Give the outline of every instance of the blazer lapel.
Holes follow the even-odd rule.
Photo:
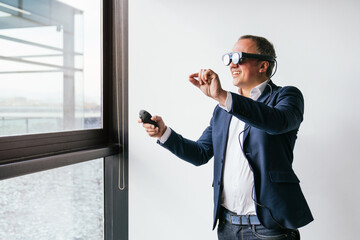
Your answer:
[[[225,157],[226,150],[227,146],[227,142],[228,138],[230,124],[232,116],[232,115],[226,112],[224,115],[223,123],[223,127],[226,128],[221,132],[225,133],[223,140],[224,142],[225,140],[225,144],[221,144],[223,145],[221,156],[223,156]]]
[[[251,126],[246,123],[245,124],[244,129],[245,129],[243,137],[243,144],[244,144],[247,137],[249,133]]]

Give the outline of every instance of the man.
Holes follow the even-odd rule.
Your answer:
[[[214,111],[210,124],[196,142],[184,138],[173,130],[167,127],[161,117],[155,116],[151,119],[158,123],[159,127],[143,123],[144,128],[150,136],[158,138],[158,143],[186,161],[198,166],[206,163],[214,156],[214,219],[213,230],[219,219],[218,234],[218,239],[300,239],[298,228],[307,224],[313,220],[310,210],[302,193],[299,185],[299,181],[292,169],[293,153],[294,146],[300,124],[303,119],[304,102],[301,92],[295,87],[278,87],[270,80],[276,60],[275,50],[270,42],[262,37],[247,35],[242,37],[235,43],[232,53],[225,55],[223,59],[229,66],[233,79],[233,83],[238,89],[238,93],[228,92],[222,89],[218,75],[210,69],[203,69],[189,76],[189,81],[207,96],[212,98],[219,102]]]

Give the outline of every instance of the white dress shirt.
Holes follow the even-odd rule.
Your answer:
[[[252,197],[254,184],[254,178],[248,162],[243,153],[239,141],[240,141],[243,146],[243,132],[245,124],[244,122],[235,117],[232,117],[229,128],[227,146],[224,166],[223,175],[223,189],[221,199],[221,205],[227,209],[239,215],[256,215],[255,204]],[[256,101],[267,85],[268,81],[265,81],[252,89],[250,92],[250,98]],[[219,105],[228,112],[231,110],[232,102],[232,95],[228,92],[226,101],[224,107]]]
[[[254,184],[254,178],[248,162],[242,152],[239,141],[243,142],[243,132],[239,138],[239,134],[244,130],[245,123],[235,117],[232,117],[229,129],[223,176],[223,189],[221,199],[221,205],[227,209],[240,215],[256,215],[255,204],[252,197]],[[250,91],[250,98],[256,101],[264,90],[269,80],[268,80],[255,87]],[[220,107],[229,112],[232,106],[232,95],[228,91],[225,106],[219,105]],[[171,134],[171,130],[168,126],[166,130],[159,140],[161,143],[165,143]]]

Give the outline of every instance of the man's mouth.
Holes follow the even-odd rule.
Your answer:
[[[239,75],[241,73],[239,71],[236,71],[232,72],[232,75]]]

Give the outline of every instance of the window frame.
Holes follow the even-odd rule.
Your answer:
[[[59,132],[0,137],[0,180],[74,164],[99,158],[104,158],[104,213],[105,219],[104,232],[106,240],[121,239],[128,239],[128,0],[102,0],[102,27],[103,37],[102,41],[103,105],[103,112],[102,121],[103,128],[99,129],[80,130]]]

